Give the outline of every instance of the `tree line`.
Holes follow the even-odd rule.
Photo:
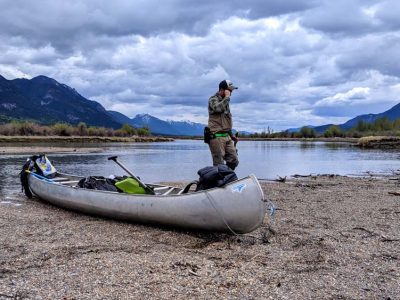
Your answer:
[[[117,129],[107,128],[103,127],[89,126],[85,123],[81,121],[78,125],[73,125],[65,123],[57,123],[50,125],[43,125],[28,121],[12,121],[12,122],[0,125],[0,135],[11,136],[81,136],[114,137],[150,136],[151,134],[148,127],[138,128],[134,127],[128,124],[124,124],[121,128]]]
[[[322,134],[316,132],[314,128],[306,126],[302,127],[298,132],[289,132],[288,130],[279,132],[274,132],[268,126],[268,129],[261,132],[248,135],[245,137],[258,138],[307,138],[324,137],[328,138],[335,137],[348,137],[359,138],[364,136],[385,135],[400,136],[400,118],[392,121],[387,117],[381,117],[372,122],[367,122],[363,120],[359,120],[355,126],[347,130],[344,130],[337,125],[333,125],[327,128]]]

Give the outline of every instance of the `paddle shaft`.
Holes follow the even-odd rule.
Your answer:
[[[117,156],[111,156],[113,157],[109,157],[108,160],[112,160],[115,162],[124,170],[133,178],[138,182],[140,186],[146,190],[148,192],[154,195],[155,194],[153,190],[145,184],[136,176],[124,165],[119,161],[118,162]]]

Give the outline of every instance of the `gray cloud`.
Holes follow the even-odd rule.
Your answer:
[[[207,121],[207,98],[216,92],[219,81],[228,77],[240,87],[232,96],[232,109],[237,127],[246,130],[259,130],[269,126],[277,130],[309,124],[317,125],[344,121],[358,114],[381,112],[400,101],[400,67],[399,63],[400,23],[395,12],[400,8],[396,1],[277,1],[187,1],[179,0],[163,2],[155,1],[113,1],[75,0],[62,3],[48,0],[31,2],[16,0],[0,2],[1,15],[0,22],[0,73],[7,78],[31,77],[43,74],[74,87],[85,97],[99,101],[108,109],[118,110],[130,116],[140,113],[150,113],[160,118],[177,119],[188,118],[194,121]],[[370,92],[357,96],[357,91]]]

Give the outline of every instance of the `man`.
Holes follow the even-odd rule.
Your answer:
[[[212,156],[214,166],[224,163],[224,159],[227,165],[233,170],[237,167],[239,163],[234,141],[237,142],[237,138],[232,133],[232,117],[229,105],[231,95],[233,90],[237,89],[230,80],[222,80],[219,85],[219,91],[213,96],[209,98],[208,109],[209,114],[208,127],[210,131],[210,137],[209,146]]]

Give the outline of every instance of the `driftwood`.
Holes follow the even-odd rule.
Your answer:
[[[295,174],[291,177],[298,178],[303,178],[312,177],[311,173],[310,175],[305,175]]]
[[[282,177],[278,175],[277,174],[278,179],[277,177],[276,181],[280,182],[284,182],[282,183],[286,182],[286,180],[287,176]]]
[[[400,196],[400,192],[388,192],[388,194],[395,195],[396,196]]]

